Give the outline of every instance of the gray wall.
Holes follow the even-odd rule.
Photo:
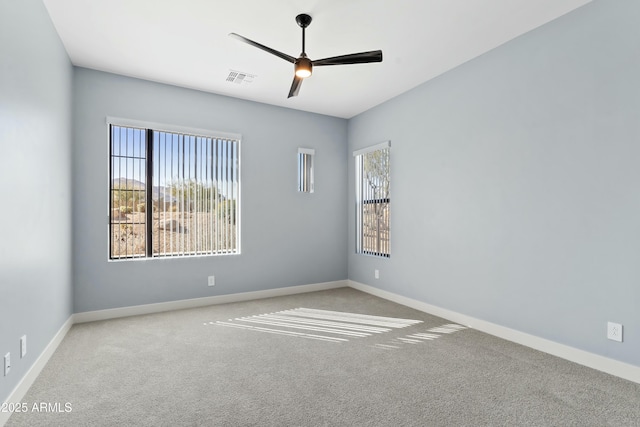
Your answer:
[[[332,281],[347,279],[345,206],[348,191],[344,185],[346,174],[347,120],[270,106],[76,67],[74,75],[74,213],[74,310],[78,312]],[[242,134],[241,218],[242,254],[235,256],[108,262],[107,202],[108,198],[108,165],[107,116],[117,117]],[[297,193],[297,148],[301,146],[316,149],[315,194]],[[207,275],[216,275],[216,287],[207,287]]]
[[[349,151],[386,140],[392,140],[391,258],[387,260],[354,255],[354,213],[349,211],[349,278],[408,297],[588,351],[640,366],[640,113],[640,3],[634,0],[596,1],[465,64],[417,88],[356,117],[349,121]],[[626,327],[624,344],[606,340],[606,321],[618,321]],[[353,159],[349,159],[349,206],[353,204]],[[380,280],[374,280],[374,268],[380,268]]]
[[[71,250],[71,113],[72,67],[41,0],[1,0],[0,5],[0,181],[0,310],[0,402],[4,401],[72,312]],[[12,369],[7,377],[3,377],[3,355],[11,352]],[[27,334],[28,350],[24,359],[20,359],[19,340],[23,334]]]

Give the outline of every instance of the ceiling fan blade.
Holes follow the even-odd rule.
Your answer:
[[[351,64],[356,64],[376,62],[382,62],[382,50],[377,50],[375,51],[364,52],[358,53],[345,55],[321,59],[312,61],[313,66],[338,65]]]
[[[298,95],[303,79],[296,76],[294,76],[294,78],[288,97],[289,98],[293,97]]]
[[[258,48],[281,58],[291,63],[295,63],[296,58],[268,47],[256,42],[235,33],[230,33],[229,36],[248,44]]]

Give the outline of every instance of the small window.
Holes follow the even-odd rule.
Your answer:
[[[390,257],[390,223],[389,219],[390,201],[390,141],[354,152],[355,159],[356,181],[356,253],[384,257]]]
[[[306,148],[298,148],[298,192],[314,193],[314,162],[315,150]]]
[[[148,127],[125,126],[110,124],[109,213],[109,259],[119,259],[234,254],[240,253],[239,229],[240,139],[152,129]]]

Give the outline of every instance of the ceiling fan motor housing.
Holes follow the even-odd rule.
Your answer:
[[[302,56],[296,59],[294,68],[295,70],[295,75],[301,78],[305,78],[311,76],[312,72],[312,61],[303,54]]]

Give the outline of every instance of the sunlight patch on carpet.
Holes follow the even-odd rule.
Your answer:
[[[386,317],[354,313],[304,308],[298,308],[277,312],[237,318],[226,321],[208,322],[203,325],[211,325],[237,328],[254,331],[334,342],[344,342],[350,339],[366,337],[416,325],[422,323],[420,320]]]
[[[398,337],[391,340],[385,344],[375,344],[371,346],[373,347],[386,350],[391,350],[400,348],[404,345],[414,345],[423,343],[427,341],[431,341],[440,338],[441,336],[467,329],[465,326],[454,324],[446,324],[438,327],[431,328],[424,332],[413,333],[402,337]]]

